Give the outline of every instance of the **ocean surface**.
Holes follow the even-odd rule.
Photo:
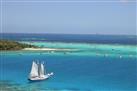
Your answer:
[[[4,91],[137,91],[137,66],[136,68],[137,62],[137,39],[136,41],[137,36],[111,35],[78,35],[56,34],[1,34],[1,39],[8,39],[18,41],[22,43],[26,43],[36,45],[41,47],[56,48],[65,48],[73,50],[71,51],[51,51],[53,52],[47,51],[6,51],[8,52],[1,51],[0,70],[0,88]],[[46,72],[54,72],[54,76],[46,80],[32,83],[27,80],[31,68],[32,60],[40,60],[42,63],[44,60],[45,64]]]

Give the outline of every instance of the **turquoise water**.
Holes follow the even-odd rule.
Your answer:
[[[113,56],[120,57],[118,56],[130,57],[134,57],[132,56],[136,57],[137,47],[137,46],[129,45],[120,45],[116,44],[112,45],[108,44],[98,44],[82,43],[69,43],[53,42],[22,42],[25,43],[35,45],[41,47],[56,48],[72,49],[73,55],[76,54],[80,56],[83,55],[91,56],[92,54],[92,56],[96,55],[97,57],[97,55],[104,56]]]
[[[74,43],[52,42],[26,42],[25,40],[25,43],[29,43],[40,46],[44,47],[53,48],[68,48],[74,50],[75,48],[75,51],[67,51],[69,52],[59,51],[52,52],[44,51],[17,51],[1,52],[1,70],[0,70],[2,74],[0,79],[1,81],[5,81],[9,84],[10,82],[10,85],[4,85],[7,86],[13,86],[19,88],[17,89],[22,89],[25,91],[136,91],[137,81],[136,77],[137,73],[136,68],[137,59],[136,61],[137,56],[136,51],[137,53],[137,46],[135,45],[123,45],[113,44],[115,45],[109,44],[102,44],[80,43]],[[47,80],[39,82],[34,83],[30,83],[27,79],[28,75],[30,71],[32,61],[34,60],[37,59],[45,62],[46,66],[47,72],[54,72],[55,75],[51,78]],[[12,91],[16,91],[14,88],[11,88],[15,90]],[[9,91],[11,90],[6,90]]]

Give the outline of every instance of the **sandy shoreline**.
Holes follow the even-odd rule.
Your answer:
[[[21,50],[32,51],[72,51],[74,49],[63,49],[51,48],[25,48]]]

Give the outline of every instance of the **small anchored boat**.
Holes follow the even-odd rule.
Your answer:
[[[37,62],[37,64],[34,60],[32,63],[32,66],[31,71],[29,75],[28,80],[33,81],[40,81],[45,80],[52,76],[53,74],[53,72],[49,73],[46,74],[46,71],[44,67],[44,63],[41,63]]]

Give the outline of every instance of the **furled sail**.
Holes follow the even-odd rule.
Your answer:
[[[30,75],[30,77],[37,77],[38,75],[38,65],[33,61],[31,70]]]
[[[44,64],[41,63],[40,66],[39,71],[39,75],[40,77],[44,77],[45,75]]]

